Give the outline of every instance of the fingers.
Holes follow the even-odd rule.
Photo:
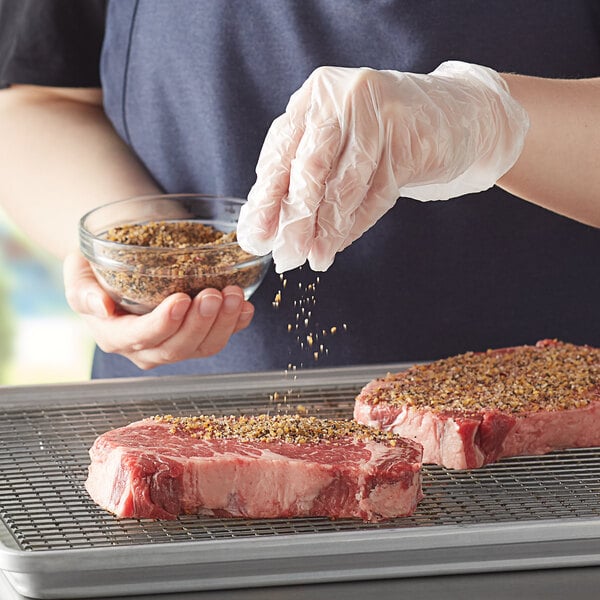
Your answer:
[[[265,140],[257,166],[257,180],[249,192],[247,203],[242,206],[238,220],[237,237],[240,246],[246,251],[258,256],[268,254],[272,249],[273,240],[277,234],[281,205],[289,186],[289,175],[291,160],[295,153],[295,149],[301,136],[301,130],[293,123],[289,114],[285,113],[273,122]]]
[[[282,201],[279,219],[279,228],[273,244],[273,257],[276,271],[281,273],[295,268],[305,263],[313,245],[320,208],[326,193],[326,186],[329,178],[336,165],[338,154],[343,148],[341,113],[343,109],[339,102],[338,87],[348,71],[347,69],[325,67],[316,70],[307,81],[306,89],[310,91],[310,100],[305,104],[304,129],[290,168],[288,194]]]
[[[341,132],[337,122],[317,123],[309,119],[291,168],[288,197],[282,202],[279,223],[279,229],[273,244],[273,255],[276,271],[281,273],[295,268],[305,263],[313,243],[318,210],[325,195],[326,182],[331,172],[340,146]]]
[[[212,356],[224,348],[233,334],[247,327],[251,322],[255,308],[244,299],[243,291],[238,286],[230,286],[221,292],[212,289],[204,290],[192,301],[186,294],[175,294],[166,299],[150,313],[143,315],[121,315],[108,319],[88,319],[98,344],[104,351],[121,354],[125,356],[140,368],[147,369],[188,359]]]
[[[176,293],[163,300],[152,312],[142,315],[137,315],[122,313],[106,318],[87,316],[86,320],[99,347],[106,352],[121,354],[133,360],[135,354],[149,349],[158,347],[171,337],[181,328],[192,301],[188,295],[181,293]]]
[[[159,345],[174,334],[181,326],[191,300],[186,294],[175,294],[167,298],[153,311],[145,315],[137,316],[116,310],[115,304],[98,283],[89,262],[78,253],[70,253],[63,262],[63,274],[66,297],[70,307],[85,319],[97,344],[105,352],[116,352],[127,356],[143,348],[154,347]]]
[[[370,228],[389,210],[395,205],[399,193],[393,171],[393,166],[386,161],[382,161],[373,177],[371,184],[364,198],[355,211],[352,226],[338,249],[338,252],[343,250],[359,238]]]
[[[253,306],[244,300],[243,290],[236,286],[228,286],[221,292],[212,288],[202,291],[192,302],[181,326],[175,333],[159,345],[149,346],[143,351],[138,352],[136,360],[147,365],[167,364],[190,358],[197,358],[211,356],[222,350],[234,333],[246,327],[251,321],[254,310]]]
[[[380,90],[374,81],[376,72],[370,69],[352,69],[325,67],[316,70],[290,102],[286,114],[275,121],[267,136],[257,169],[258,179],[244,208],[238,231],[242,246],[257,254],[272,250],[276,271],[280,273],[301,266],[307,259],[314,270],[326,270],[332,263],[336,254],[346,243],[351,230],[358,237],[355,215],[369,191],[374,175],[378,169],[383,147],[389,143],[382,123]],[[361,222],[365,222],[366,212],[361,209]]]
[[[257,166],[257,179],[241,212],[238,227],[238,240],[244,249],[255,254],[264,254],[272,250],[276,271],[283,272],[301,265],[306,261],[313,242],[318,208],[325,194],[325,185],[340,147],[339,109],[332,95],[331,83],[327,78],[343,78],[346,69],[322,68],[316,70],[290,100],[285,114],[274,121],[266,137]]]
[[[233,334],[246,328],[254,316],[254,306],[245,300],[241,288],[232,286],[220,292],[216,290],[205,290],[193,300],[183,294],[176,294],[168,298],[152,312],[146,315],[120,315],[111,319],[92,319],[92,329],[96,331],[98,344],[106,352],[122,354],[139,367],[145,369],[193,358],[202,358],[216,354],[224,348]],[[101,327],[102,335],[98,334],[98,323]]]
[[[220,307],[217,313],[213,315],[209,327],[207,322],[204,327],[200,327],[197,336],[189,341],[196,346],[196,356],[204,357],[213,355],[221,351],[234,333],[246,327],[250,322],[254,312],[253,306],[244,300],[243,290],[236,286],[228,286],[222,290],[221,295],[222,299]],[[202,306],[200,312],[202,313]]]
[[[225,347],[233,334],[244,329],[252,322],[254,306],[245,300],[243,290],[236,286],[225,287],[222,292],[212,289],[203,290],[193,301],[188,295],[180,293],[171,295],[152,311],[144,315],[134,315],[114,310],[114,303],[106,294],[97,282],[89,263],[76,252],[65,258],[63,270],[66,294],[72,309],[80,314],[87,324],[98,346],[106,352],[121,354],[142,369],[146,369],[191,358],[199,358],[214,355]],[[98,307],[92,297],[101,303]]]
[[[257,178],[248,195],[248,202],[241,208],[237,230],[237,238],[241,247],[246,251],[259,256],[267,254],[272,250],[274,240],[278,230],[282,202],[288,193],[291,164],[304,131],[304,116],[310,100],[310,84],[307,82],[292,96],[284,114],[274,120],[265,138],[256,169]]]
[[[361,70],[355,78],[351,94],[347,101],[346,112],[352,116],[351,123],[342,123],[343,138],[340,145],[340,152],[335,161],[335,165],[326,183],[324,196],[319,207],[312,246],[308,258],[311,268],[316,271],[326,271],[334,261],[335,255],[343,246],[355,223],[356,213],[364,202],[381,161],[383,132],[378,112],[378,91],[371,88],[367,70]]]

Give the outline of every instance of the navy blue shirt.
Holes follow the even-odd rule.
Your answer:
[[[500,71],[548,77],[580,78],[600,75],[600,4],[595,0],[448,0],[415,2],[408,0],[169,0],[120,0],[109,3],[101,66],[106,111],[118,131],[166,191],[246,196],[255,179],[254,168],[268,126],[284,110],[289,97],[318,65],[359,66],[429,73],[443,60],[456,59],[485,65]],[[289,273],[280,307],[273,308],[273,299],[283,283],[273,271],[252,298],[256,311],[252,326],[232,338],[227,348],[215,357],[140,371],[125,358],[97,352],[93,375],[97,377],[283,369],[289,364],[310,367],[435,359],[460,352],[527,343],[548,337],[600,346],[600,232],[494,189],[444,202],[423,203],[403,197],[370,231],[337,257],[333,266],[319,277],[310,323],[312,331],[330,333],[321,339],[327,350],[315,362],[306,342],[302,348],[287,324],[295,325],[301,291],[316,279],[308,267]]]
[[[597,2],[477,1],[436,2],[323,0],[295,2],[278,0],[162,2],[121,0],[110,4],[101,70],[107,112],[118,130],[166,191],[245,196],[255,179],[254,168],[268,125],[284,110],[289,97],[319,65],[357,66],[429,73],[446,58],[475,62],[498,70],[550,77],[586,77],[600,74],[600,18]],[[235,336],[217,357],[154,369],[146,374],[181,372],[220,372],[287,368],[288,364],[307,367],[431,359],[469,350],[525,343],[548,337],[600,346],[600,232],[493,189],[488,192],[439,203],[423,203],[403,198],[373,229],[336,258],[334,265],[319,278],[310,328],[321,332],[337,325],[337,334],[326,338],[327,350],[316,363],[306,342],[302,349],[287,324],[295,325],[299,295],[293,291],[316,279],[307,267],[289,274],[281,305],[276,310],[271,303],[282,282],[273,271],[253,298],[257,313],[251,327]],[[93,373],[99,377],[141,374],[127,359],[99,355]]]

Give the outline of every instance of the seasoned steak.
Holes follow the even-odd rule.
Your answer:
[[[380,430],[393,432],[417,441],[424,446],[424,462],[437,464],[454,469],[476,468],[504,457],[543,454],[560,448],[600,446],[600,349],[543,339],[534,346],[523,346],[463,354],[416,367],[369,382],[356,397],[354,416],[356,421]]]
[[[260,416],[226,417],[203,416],[184,418],[165,416],[153,417],[105,433],[97,438],[90,451],[91,462],[86,487],[95,502],[118,517],[173,519],[182,514],[198,514],[221,517],[280,518],[305,516],[354,517],[369,521],[377,521],[411,514],[422,496],[420,471],[422,450],[419,444],[391,433],[379,432],[351,421],[338,421],[296,416]]]

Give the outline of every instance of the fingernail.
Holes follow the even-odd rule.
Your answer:
[[[242,302],[242,297],[236,294],[228,294],[224,296],[224,311],[230,314],[238,311],[240,306]]]
[[[189,307],[191,300],[189,299],[181,299],[176,302],[170,309],[170,318],[175,321],[179,321],[183,319]]]
[[[254,310],[249,310],[251,311],[244,311],[240,313],[239,320],[244,323],[251,320],[253,316],[254,312]]]
[[[92,292],[89,292],[86,297],[86,304],[90,313],[96,316],[106,317],[108,313],[104,305],[100,296]]]
[[[213,317],[217,314],[220,309],[222,302],[222,297],[212,294],[202,296],[201,300],[199,310],[201,316],[206,317]]]

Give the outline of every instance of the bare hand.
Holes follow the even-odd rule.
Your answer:
[[[103,351],[123,355],[143,370],[188,359],[209,357],[216,354],[224,348],[233,334],[247,327],[251,322],[254,312],[254,305],[244,300],[243,290],[236,286],[228,286],[221,291],[206,288],[193,299],[182,293],[172,294],[151,312],[145,315],[132,315],[119,309],[98,283],[88,262],[76,251],[67,256],[64,262],[63,272],[66,297],[70,307],[85,320],[97,344]]]

